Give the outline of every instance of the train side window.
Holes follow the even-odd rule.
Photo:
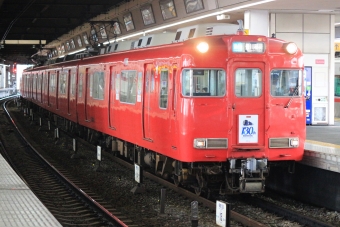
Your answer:
[[[55,73],[51,73],[50,78],[49,85],[50,83],[50,90],[51,92],[55,92],[56,82],[56,74]]]
[[[36,86],[37,82],[36,84],[37,76],[38,75],[34,75],[33,80],[33,92],[36,92]]]
[[[247,69],[241,68],[236,70],[235,75],[235,95],[238,97],[257,97],[261,96],[262,92],[262,73],[260,69]]]
[[[168,73],[168,69],[164,69],[161,71],[160,80],[160,88],[159,107],[162,108],[166,109],[168,105]]]
[[[82,97],[83,89],[83,73],[80,73],[79,75],[78,90],[78,97],[81,98]]]
[[[270,91],[272,96],[278,97],[285,96],[300,96],[302,93],[301,89],[302,77],[302,71],[300,70],[277,70],[279,69],[271,71],[271,86]]]
[[[76,86],[76,76],[75,72],[72,72],[71,75],[71,92],[72,96],[75,96]]]
[[[95,99],[103,100],[104,99],[104,95],[105,81],[104,72],[102,71],[96,71],[90,76],[92,77],[90,83],[90,85],[92,96]]]
[[[129,103],[134,104],[136,103],[136,99],[137,81],[137,71],[131,70],[121,71],[120,84],[120,93],[119,98],[121,102]]]
[[[66,86],[67,71],[63,71],[59,77],[59,94],[66,94],[66,88],[67,84]]]
[[[211,97],[223,97],[226,93],[226,74],[224,70],[218,69],[185,69],[182,73],[182,95],[186,96]]]

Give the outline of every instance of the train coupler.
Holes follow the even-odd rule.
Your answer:
[[[240,178],[240,193],[263,193],[265,190],[265,179],[261,178]]]

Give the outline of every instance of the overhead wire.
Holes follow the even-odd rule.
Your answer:
[[[33,0],[29,1],[27,5],[24,8],[11,22],[5,32],[1,40],[1,43],[5,43],[4,42],[12,27],[19,18],[25,13],[36,0]]]

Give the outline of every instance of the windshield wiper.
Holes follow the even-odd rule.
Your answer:
[[[293,99],[293,98],[297,93],[300,87],[299,85],[298,87],[296,87],[293,94],[292,95],[292,96],[287,104],[284,108],[288,108],[290,105]]]

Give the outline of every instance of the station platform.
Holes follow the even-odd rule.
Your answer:
[[[299,200],[335,211],[340,212],[340,179],[339,175],[340,171],[340,119],[337,118],[334,125],[320,126],[307,125],[304,158],[300,162],[296,162],[295,166],[289,171],[284,167],[272,167],[269,175],[266,180],[266,188],[289,195]]]
[[[307,165],[322,169],[340,173],[340,118],[335,118],[335,125],[319,126],[307,126],[305,149],[304,157],[301,163]]]
[[[35,195],[29,188],[14,171],[3,157],[4,156],[0,155],[0,226],[23,227],[23,226],[28,227],[42,227],[51,226],[55,227],[62,226],[56,219]]]

